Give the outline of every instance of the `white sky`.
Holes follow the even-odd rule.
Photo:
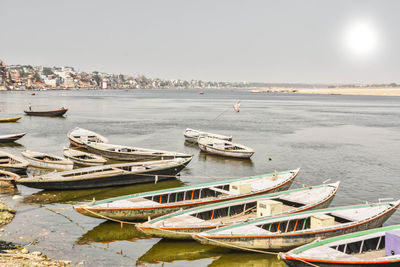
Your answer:
[[[400,82],[400,1],[334,0],[305,0],[301,1],[275,0],[246,1],[224,0],[203,1],[183,0],[115,0],[111,1],[97,0],[61,0],[1,0],[0,5],[1,32],[0,36],[0,58],[8,64],[24,64],[54,66],[72,65],[82,71],[100,71],[135,75],[142,74],[153,78],[222,81],[334,83],[360,82],[365,83],[386,82]],[[361,38],[356,32],[352,38],[347,36],[360,24]]]

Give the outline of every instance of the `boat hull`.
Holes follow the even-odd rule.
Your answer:
[[[137,228],[141,231],[148,235],[164,238],[171,239],[176,239],[189,240],[193,239],[192,235],[206,231],[212,230],[217,228],[216,225],[210,225],[206,227],[201,227],[195,228],[197,227],[185,228],[175,228],[171,229],[165,228],[154,228],[150,227],[144,228]],[[326,208],[330,205],[335,195],[331,195],[333,196],[324,202],[311,208],[295,211],[300,212],[310,210]],[[220,228],[228,226],[238,222],[231,222],[231,223],[217,226]]]
[[[77,211],[85,215],[97,218],[102,218],[106,217],[111,219],[127,221],[139,221],[148,220],[148,218],[155,218],[177,211],[181,209],[185,209],[207,204],[215,203],[227,200],[237,199],[250,196],[248,195],[245,196],[232,198],[217,199],[210,201],[206,203],[202,202],[194,203],[189,203],[178,205],[171,206],[167,207],[150,207],[134,209],[86,209],[76,208]],[[291,180],[279,187],[274,188],[262,191],[252,194],[253,195],[263,194],[267,192],[270,193],[287,190],[293,182],[296,176],[294,176]]]
[[[96,148],[92,146],[86,146],[86,149],[90,152],[104,157],[109,159],[125,161],[130,161],[134,162],[139,161],[146,161],[161,160],[165,160],[177,158],[188,158],[193,156],[191,155],[184,156],[176,155],[154,155],[156,154],[150,155],[137,154],[129,153],[124,153],[99,149]]]
[[[0,164],[0,169],[3,170],[14,173],[19,174],[26,174],[27,167],[19,167],[5,166],[1,166]]]
[[[0,119],[0,123],[16,122],[20,119],[21,119],[21,117],[18,117],[14,118],[8,118]]]
[[[26,134],[24,133],[22,134],[13,135],[7,136],[5,136],[1,137],[0,135],[0,143],[14,142],[14,141],[18,140],[24,136]]]
[[[309,263],[303,262],[298,260],[282,259],[287,265],[295,267],[308,267],[316,265],[320,267],[369,267],[373,266],[374,267],[396,267],[400,266],[400,261],[394,262],[382,262],[376,261],[376,263],[370,264],[362,264],[338,263],[330,263],[315,261],[313,261]]]
[[[69,110],[67,109],[59,109],[61,110],[49,111],[23,111],[27,114],[25,115],[34,116],[42,116],[53,117],[62,116]]]
[[[253,152],[237,152],[222,150],[217,149],[201,144],[199,144],[199,148],[204,152],[205,152],[221,156],[238,158],[247,159],[248,159],[255,153]]]
[[[193,236],[196,240],[204,244],[211,245],[233,249],[238,249],[242,248],[274,251],[287,251],[306,244],[312,242],[317,239],[323,239],[331,237],[370,229],[380,227],[396,210],[396,208],[392,208],[387,212],[369,221],[359,223],[346,228],[342,228],[321,232],[291,235],[280,235],[276,236],[272,235],[259,237],[255,236],[247,237],[243,236],[237,237],[231,237],[233,238],[218,236],[214,242],[214,237],[208,238],[203,238],[199,236]]]
[[[67,165],[65,164],[49,163],[38,161],[28,158],[25,157],[25,158],[29,163],[31,166],[39,168],[50,169],[65,171],[68,170],[72,170],[73,168],[73,164],[69,164]]]
[[[22,179],[16,182],[33,188],[55,190],[77,189],[98,188],[102,187],[119,186],[143,183],[153,183],[159,181],[175,178],[175,176],[187,165],[183,164],[182,165],[174,166],[170,168],[151,172],[152,171],[142,174],[134,174],[130,173],[122,174],[111,176],[96,178],[78,180],[74,180],[68,181],[69,180],[56,181],[58,180],[50,181],[37,181],[39,180],[31,181]]]

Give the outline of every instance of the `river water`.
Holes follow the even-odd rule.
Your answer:
[[[0,149],[17,154],[21,151],[27,149],[62,155],[62,148],[68,146],[67,132],[77,126],[95,131],[108,137],[111,143],[190,153],[194,154],[194,158],[178,179],[152,184],[89,190],[63,191],[42,191],[21,186],[14,192],[0,192],[6,203],[18,210],[14,220],[0,232],[0,240],[11,241],[23,245],[31,244],[29,249],[42,251],[51,258],[69,260],[89,266],[132,266],[137,265],[194,266],[286,266],[274,257],[262,254],[234,252],[201,245],[194,242],[180,242],[143,237],[132,226],[109,222],[81,215],[71,209],[71,205],[132,193],[214,181],[234,177],[242,177],[301,167],[301,171],[292,187],[320,184],[328,179],[343,182],[331,206],[349,205],[386,198],[399,198],[400,175],[400,97],[278,94],[252,94],[245,90],[203,90],[205,94],[199,94],[200,90],[172,90],[45,91],[41,91],[32,96],[30,92],[0,92],[0,117],[24,116],[19,123],[0,124],[0,135],[21,132],[28,133],[14,145],[0,145]],[[183,130],[187,127],[234,136],[234,141],[254,148],[256,152],[250,161],[228,159],[200,153],[198,147],[184,143]],[[63,106],[69,108],[65,118],[30,117],[21,115],[30,103],[34,109],[55,109]],[[395,213],[385,225],[400,224],[400,213]],[[234,112],[232,106],[237,100],[241,100],[241,109],[239,113]]]

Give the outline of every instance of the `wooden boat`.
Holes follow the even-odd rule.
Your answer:
[[[311,209],[328,207],[338,189],[340,182],[330,184],[297,189],[274,193],[260,195],[247,198],[238,199],[189,209],[165,215],[136,226],[147,235],[165,238],[178,239],[191,239],[191,235],[205,231],[230,225],[258,219],[263,216],[269,217],[299,212]],[[269,202],[278,207],[271,213],[264,214],[262,206],[268,205]]]
[[[255,152],[253,149],[240,144],[234,143],[228,141],[211,138],[205,137],[199,137],[198,140],[198,145],[202,151],[222,156],[230,157],[243,158],[250,158]]]
[[[241,223],[197,234],[192,237],[204,244],[227,247],[234,249],[253,249],[279,251],[285,251],[311,242],[321,237],[321,239],[368,229],[379,227],[392,215],[400,204],[400,200],[395,202],[375,203],[332,208],[309,211],[287,215]]]
[[[27,168],[29,164],[25,159],[19,157],[3,151],[0,151],[0,169],[15,173],[25,173]]]
[[[16,122],[23,117],[14,117],[12,118],[0,118],[0,123],[15,122]]]
[[[62,108],[62,109],[46,111],[36,111],[26,110],[24,111],[27,115],[32,116],[46,116],[55,117],[62,116],[69,110],[66,108]]]
[[[70,160],[60,157],[46,153],[39,152],[27,150],[21,152],[24,158],[28,161],[30,165],[35,167],[42,168],[58,170],[72,170],[73,168],[73,162]]]
[[[387,240],[391,232],[396,231],[398,234],[400,230],[400,225],[395,225],[386,227],[373,229],[339,236],[311,243],[297,248],[286,253],[280,253],[278,257],[283,260],[290,266],[305,266],[315,265],[323,267],[334,266],[347,266],[351,267],[360,266],[400,266],[400,254],[398,254],[399,245],[393,256]]]
[[[42,176],[37,176],[30,178],[21,178],[15,182],[31,187],[42,189],[51,189],[56,190],[73,189],[96,188],[101,187],[116,186],[152,182],[152,183],[163,180],[173,178],[189,163],[192,158],[178,158],[170,160],[142,162],[138,163],[128,163],[107,165],[90,167],[67,171],[46,174]]]
[[[10,184],[15,184],[15,180],[19,179],[20,177],[20,176],[14,173],[6,171],[0,170],[0,189],[2,184],[3,186],[3,182],[9,185]]]
[[[197,143],[197,139],[200,137],[208,137],[223,140],[232,141],[232,136],[228,136],[206,132],[189,128],[186,128],[184,131],[184,136],[186,141],[194,143]]]
[[[63,153],[64,157],[65,157],[72,161],[76,164],[84,166],[95,166],[104,165],[107,161],[107,160],[100,156],[93,154],[81,151],[68,148],[64,148]]]
[[[17,134],[5,135],[0,135],[0,143],[14,142],[15,141],[23,137],[26,133],[21,133]]]
[[[119,145],[100,143],[87,142],[85,145],[89,152],[97,154],[109,159],[119,160],[126,161],[136,161],[159,160],[163,160],[177,158],[190,158],[194,155],[184,153],[164,151],[160,150],[156,150],[141,148]]]
[[[300,170],[298,169],[277,173],[220,181],[204,184],[181,187],[123,196],[81,205],[74,208],[84,215],[101,218],[107,218],[120,220],[133,221],[144,220],[161,216],[178,210],[207,204],[265,193],[285,190],[288,189]]]
[[[81,147],[84,148],[86,147],[85,142],[104,143],[108,143],[108,139],[101,135],[92,131],[77,127],[67,133],[67,135],[70,141],[71,146]]]

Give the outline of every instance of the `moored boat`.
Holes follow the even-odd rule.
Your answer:
[[[84,166],[95,166],[104,165],[107,161],[107,160],[100,156],[93,154],[73,149],[67,148],[63,148],[63,153],[64,157],[65,157],[72,161],[76,164]]]
[[[194,155],[182,153],[148,149],[133,147],[121,145],[117,145],[101,143],[86,142],[85,145],[89,152],[99,155],[109,159],[119,160],[126,161],[137,161],[160,160],[164,160],[176,158],[190,158]]]
[[[203,206],[189,209],[165,215],[141,224],[136,227],[147,235],[165,238],[178,239],[191,239],[191,235],[194,234],[239,223],[246,222],[264,217],[270,217],[299,212],[312,209],[328,207],[338,189],[340,182],[335,183],[302,188],[261,195],[213,204]]]
[[[0,118],[0,123],[15,122],[16,122],[23,117],[14,117],[12,118]]]
[[[51,154],[33,151],[27,150],[21,152],[24,158],[28,161],[30,165],[35,167],[42,168],[58,170],[72,170],[73,168],[73,162],[70,160],[59,157]]]
[[[39,111],[25,110],[26,115],[33,116],[46,116],[53,117],[62,116],[69,110],[66,108],[62,108],[57,110]]]
[[[85,142],[102,143],[108,143],[108,139],[105,137],[99,134],[92,131],[77,127],[67,133],[67,135],[70,141],[71,146],[73,146],[85,148],[86,147]]]
[[[100,188],[99,187],[117,186],[141,183],[154,182],[173,178],[189,163],[192,158],[178,158],[170,160],[128,163],[106,165],[82,168],[69,171],[57,172],[29,178],[20,178],[16,182],[33,188],[58,190],[71,189]]]
[[[300,169],[293,170],[270,174],[265,174],[256,176],[220,181],[204,184],[187,186],[123,196],[81,205],[74,207],[77,211],[85,215],[100,218],[106,218],[129,221],[147,220],[149,217],[154,218],[182,209],[186,209],[191,207],[251,196],[268,192],[273,192],[286,190],[294,180]]]
[[[17,134],[3,135],[0,135],[0,143],[14,142],[15,141],[23,137],[26,133],[21,133]]]
[[[290,266],[309,267],[307,266],[316,265],[322,267],[340,266],[353,267],[357,266],[361,267],[374,266],[400,266],[399,237],[400,229],[400,225],[395,225],[367,230],[316,241],[312,243],[296,248],[286,253],[280,253],[278,257],[283,260]]]
[[[234,249],[254,249],[276,251],[285,251],[311,242],[319,238],[326,238],[373,228],[381,226],[395,211],[399,205],[400,201],[395,202],[375,203],[332,208],[309,211],[287,215],[241,223],[193,235],[193,238],[202,243]]]
[[[20,177],[20,176],[14,173],[6,171],[0,170],[0,189],[1,187],[1,186],[6,185],[15,184],[15,180],[19,179]]]
[[[25,159],[3,151],[0,151],[0,169],[15,173],[25,173],[27,168],[29,164]]]
[[[197,141],[199,146],[202,151],[222,156],[240,158],[244,158],[248,159],[256,152],[251,148],[237,143],[233,143],[229,141],[205,137],[199,137]]]
[[[186,128],[184,131],[184,136],[186,141],[194,143],[197,143],[197,139],[200,137],[208,137],[223,140],[232,141],[232,136],[229,136],[211,133],[193,129],[189,128]]]

